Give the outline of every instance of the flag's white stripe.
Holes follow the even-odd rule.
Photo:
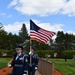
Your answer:
[[[40,38],[42,40],[46,41],[47,43],[48,40],[46,38],[42,37],[39,35],[38,36],[38,32],[31,32],[30,36],[36,36]]]
[[[47,38],[45,38],[47,37],[37,32],[34,31],[30,33],[30,36],[34,35],[39,37],[45,40],[46,41],[50,40]]]
[[[35,30],[30,30],[30,38],[36,38],[36,39],[41,41],[45,43],[51,38],[52,38],[52,36],[56,33],[52,32],[49,32],[45,30],[41,29],[39,29],[37,33]]]
[[[44,31],[39,31],[41,35],[42,34],[48,37],[49,38],[51,38],[51,36],[46,33],[42,32]]]
[[[53,35],[54,37],[54,32],[48,32],[44,30],[40,29],[39,32],[45,35],[50,38],[52,38]]]
[[[35,33],[41,37],[46,38],[44,39],[49,40],[51,38],[48,38],[48,37],[44,35],[39,32],[31,31],[33,33]],[[32,33],[30,33],[30,34],[31,34]]]

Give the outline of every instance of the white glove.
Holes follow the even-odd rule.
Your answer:
[[[30,51],[29,54],[30,55],[33,53]]]
[[[25,75],[27,74],[22,74]]]
[[[11,66],[11,64],[9,62],[7,66],[10,68]]]
[[[37,67],[35,67],[35,70],[37,70]]]

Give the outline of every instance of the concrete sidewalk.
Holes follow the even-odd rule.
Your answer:
[[[36,69],[36,71],[35,75],[43,75],[41,74],[40,74]]]

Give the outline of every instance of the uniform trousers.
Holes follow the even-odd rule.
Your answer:
[[[31,67],[29,63],[28,65],[28,75],[35,75],[35,63],[33,63]]]

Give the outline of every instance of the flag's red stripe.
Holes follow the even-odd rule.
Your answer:
[[[31,20],[30,21],[30,39],[33,40],[38,40],[44,43],[45,43],[52,38],[52,35],[53,37],[55,33],[50,31],[48,31],[39,27]]]
[[[48,39],[44,36],[37,32],[33,31],[31,31],[30,36],[34,36],[35,37],[36,36],[46,41],[50,40]]]
[[[30,38],[36,38],[40,40],[41,40],[46,43],[48,41],[46,41],[42,38],[38,37],[40,36],[34,36],[32,34]]]
[[[30,31],[30,38],[36,38],[36,39],[41,41],[45,43],[51,38],[53,38],[51,37],[55,34],[52,32],[52,33],[47,31],[47,32],[41,29],[37,32],[33,30]]]
[[[49,38],[45,35],[43,35],[43,34],[39,32],[31,31],[30,35],[32,33],[33,34],[34,33],[40,36],[41,37],[45,38],[47,40],[51,39]]]
[[[46,33],[43,32],[39,30],[39,33],[49,38],[51,37]]]
[[[48,37],[48,38],[52,38],[52,37],[54,34],[54,32],[47,32],[41,29],[40,28],[39,32],[44,35]]]
[[[40,42],[44,44],[46,42],[43,42],[43,41],[36,38],[30,38],[30,40],[35,40]]]
[[[48,40],[38,35],[37,32],[31,32],[30,34],[30,38],[33,38],[31,37],[39,39],[46,43],[47,41]]]
[[[42,38],[40,38],[36,36],[32,36],[29,38],[33,39],[37,38],[35,39],[42,41],[40,42],[46,43],[46,41],[41,39]]]

